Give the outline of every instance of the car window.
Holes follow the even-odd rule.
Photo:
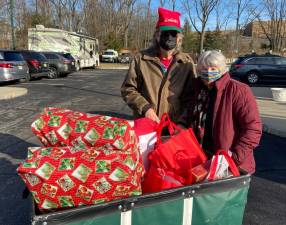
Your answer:
[[[114,55],[114,52],[104,52],[103,55]]]
[[[74,59],[71,54],[67,53],[61,55],[67,59],[72,60]]]
[[[39,53],[24,51],[21,52],[21,53],[24,59],[29,60],[34,59],[41,60],[41,57],[37,55],[39,54]]]
[[[275,58],[275,61],[277,65],[286,65],[286,58]]]
[[[246,57],[239,57],[232,63],[234,64],[238,64],[242,62],[245,58]]]
[[[30,52],[29,56],[30,54],[29,58],[35,59],[43,61],[44,60],[46,60],[46,57],[43,55],[39,53],[35,52]]]
[[[59,57],[55,54],[45,53],[44,56],[45,54],[46,58],[51,59],[59,59]]]
[[[4,60],[4,53],[2,52],[0,52],[0,60]]]
[[[256,58],[252,58],[245,61],[248,64],[260,64],[269,65],[274,64],[274,59],[271,57],[258,57]]]
[[[256,58],[249,58],[251,59],[246,59],[245,62],[247,64],[256,64]]]
[[[21,54],[17,52],[4,52],[4,59],[7,61],[24,61],[24,60]]]

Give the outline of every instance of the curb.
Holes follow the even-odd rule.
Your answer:
[[[263,124],[263,132],[266,133],[277,136],[284,138],[286,138],[286,131],[284,131],[278,130],[268,126],[269,125]]]
[[[115,69],[122,70],[126,70],[130,68],[128,67],[100,67],[97,69],[104,70],[117,70]]]
[[[0,87],[0,100],[6,100],[11,99],[25,95],[29,92],[28,91],[26,88],[8,87]]]

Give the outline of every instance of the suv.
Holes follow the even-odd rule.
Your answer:
[[[7,81],[18,80],[23,79],[28,80],[29,78],[29,69],[26,62],[22,56],[20,52],[11,50],[1,50],[0,48],[0,82]]]
[[[130,63],[130,62],[132,59],[132,55],[129,53],[121,53],[123,54],[119,55],[118,60],[119,63]]]
[[[103,53],[101,58],[102,60],[102,62],[114,62],[112,63],[118,62],[118,52],[112,49],[109,49],[107,50]]]
[[[281,56],[273,55],[249,55],[240,57],[232,64],[230,69],[230,73],[232,77],[248,83],[253,84],[257,83],[262,80],[270,80],[272,81],[276,79],[278,80],[282,79],[286,79],[286,58]]]
[[[62,56],[68,60],[70,60],[71,64],[71,71],[74,72],[78,70],[78,68],[76,66],[76,61],[74,57],[69,53],[57,53]]]
[[[48,77],[51,79],[54,79],[60,76],[60,75],[65,76],[66,76],[70,73],[73,72],[72,66],[72,62],[68,59],[59,54],[61,54],[62,53],[50,52],[42,52],[48,60],[49,64],[49,73]]]
[[[30,80],[33,78],[40,77],[46,77],[48,76],[49,66],[47,59],[44,55],[38,52],[27,50],[20,50],[21,53],[23,57],[26,61],[28,65],[29,69],[29,73],[30,77],[27,79]]]

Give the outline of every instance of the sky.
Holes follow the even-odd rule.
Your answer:
[[[227,15],[228,20],[226,28],[229,29],[234,29],[235,27],[235,18],[234,7],[229,5],[231,1],[235,1],[236,3],[236,0],[221,0],[226,3],[221,6],[220,11],[221,18],[226,18]],[[176,7],[175,11],[176,10],[180,12],[181,12],[181,23],[183,24],[185,19],[188,19],[188,14],[186,13],[184,8],[180,2],[180,0],[177,0]],[[207,25],[207,29],[212,30],[216,29],[216,16],[214,12],[210,17]],[[158,7],[160,6],[160,1],[158,0],[153,0],[151,5],[152,9],[156,12]],[[244,15],[242,15],[241,20],[243,22],[247,16],[247,12],[245,11]],[[259,0],[252,0],[253,4],[257,4]],[[171,6],[166,5],[165,8],[171,9]],[[222,28],[225,29],[225,26]]]
[[[189,19],[188,15],[185,11],[184,7],[179,3],[181,1],[177,0],[176,7],[175,5],[175,10],[180,12],[181,14],[181,22],[182,26],[183,26],[185,19]],[[208,29],[212,30],[216,28],[216,20],[214,16],[211,16],[209,20],[207,29]],[[156,12],[158,7],[160,7],[160,1],[158,0],[153,0],[151,6],[153,10],[154,11]],[[172,10],[171,6],[167,5],[163,6],[168,9]]]

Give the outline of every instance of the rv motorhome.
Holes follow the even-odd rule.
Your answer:
[[[75,59],[77,63],[77,69],[88,67],[95,67],[99,66],[99,44],[98,39],[81,34],[53,28],[46,28],[42,25],[36,25],[36,28],[28,28],[28,49],[38,51],[49,51],[67,53],[71,53]]]

